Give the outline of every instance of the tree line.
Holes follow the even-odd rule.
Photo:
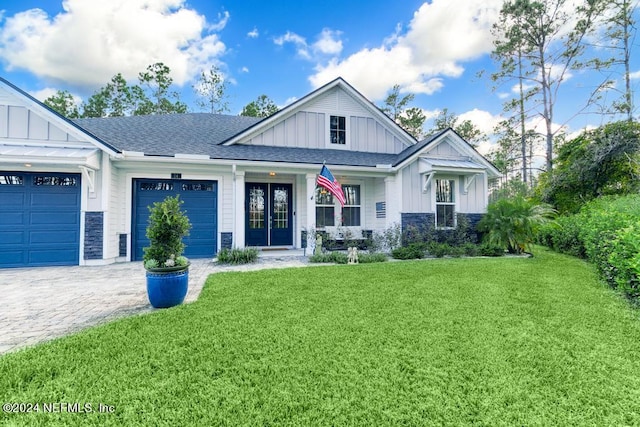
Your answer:
[[[66,90],[59,90],[53,95],[44,100],[44,104],[68,118],[114,117],[159,114],[183,114],[188,112],[188,106],[180,100],[180,94],[172,89],[173,81],[170,68],[161,61],[148,66],[145,71],[138,74],[138,84],[129,84],[121,73],[116,74],[107,84],[92,94],[89,98],[78,105],[72,94]],[[227,84],[217,67],[213,66],[209,70],[201,72],[196,82],[192,87],[195,95],[195,103],[199,110],[219,114],[229,112]],[[257,117],[266,117],[278,111],[277,105],[266,95],[260,95],[257,99],[246,105],[239,115]]]

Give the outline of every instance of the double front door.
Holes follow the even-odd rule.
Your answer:
[[[246,246],[285,246],[293,244],[292,223],[293,219],[292,202],[292,184],[264,183],[246,183],[245,194],[245,226]]]

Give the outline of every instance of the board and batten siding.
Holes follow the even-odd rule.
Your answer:
[[[483,213],[486,209],[485,193],[486,194],[484,175],[479,173],[475,178],[469,187],[466,195],[464,192],[464,187],[465,177],[463,176],[459,178],[458,186],[460,190],[459,194],[458,211],[464,213]]]
[[[18,139],[42,141],[69,142],[78,142],[78,140],[43,118],[34,112],[22,106],[6,105],[0,105],[0,139],[9,139],[13,140]]]
[[[403,184],[402,191],[402,200],[403,202],[401,212],[410,213],[433,212],[434,210],[431,203],[430,190],[425,194],[423,190],[425,175],[419,173],[419,165],[418,161],[414,161],[401,171]]]
[[[346,148],[353,151],[397,154],[407,147],[399,138],[381,123],[361,104],[341,89],[335,88],[299,110],[244,142],[242,144],[287,147],[293,147],[317,149],[334,148]],[[329,129],[329,118],[332,114],[347,117],[348,147],[331,146],[328,141]]]
[[[436,173],[431,182],[426,192],[422,192],[425,180],[425,175],[419,173],[418,162],[414,162],[403,169],[402,174],[403,184],[403,201],[402,212],[412,213],[435,212],[433,192],[436,179],[451,179],[457,182],[455,185],[456,205],[457,211],[463,213],[483,213],[486,209],[486,193],[484,175],[479,173],[469,187],[467,193],[464,192],[465,175],[445,174]]]
[[[446,157],[460,157],[460,153],[446,141],[443,141],[436,146],[429,150],[429,155],[432,155]]]
[[[108,250],[108,254],[105,250],[105,259],[119,258],[119,234],[127,234],[127,227],[125,223],[126,213],[126,192],[121,190],[126,187],[125,174],[120,172],[117,168],[111,166],[110,177],[110,190],[108,197],[107,207],[108,213],[107,231],[105,234],[105,246]]]

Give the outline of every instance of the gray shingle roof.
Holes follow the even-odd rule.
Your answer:
[[[76,124],[92,134],[122,151],[136,151],[151,156],[173,156],[177,154],[186,154],[205,155],[215,159],[259,161],[318,164],[324,162],[336,165],[374,167],[379,164],[396,164],[399,155],[380,153],[370,153],[342,150],[260,146],[252,145],[238,145],[225,146],[219,144],[254,125],[261,120],[257,118],[201,113],[81,119],[73,120]]]

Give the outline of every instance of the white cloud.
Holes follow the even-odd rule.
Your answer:
[[[496,115],[484,110],[474,109],[461,114],[458,117],[458,122],[460,123],[466,120],[470,121],[482,132],[488,135],[493,134],[495,128],[498,123],[504,119],[500,114]]]
[[[259,31],[254,26],[254,29],[248,33],[247,32],[247,37],[252,38],[258,38],[259,36]]]
[[[285,43],[291,43],[295,45],[297,50],[298,55],[305,59],[311,59],[311,56],[309,52],[307,43],[305,38],[293,32],[287,31],[287,33],[282,36],[274,38],[274,43],[279,46],[284,46]]]
[[[314,51],[326,55],[336,55],[340,54],[343,48],[342,42],[340,39],[341,31],[335,31],[325,28],[319,36],[317,42],[313,44]]]
[[[241,69],[241,72],[245,73],[249,73],[249,68],[245,66],[244,65]]]
[[[225,26],[229,18],[229,12],[224,12],[217,23],[208,23],[205,17],[186,6],[185,0],[113,0],[106,2],[88,2],[84,0],[64,0],[63,4],[64,12],[52,17],[40,9],[31,9],[5,18],[4,25],[0,30],[0,57],[4,58],[8,69],[24,69],[49,80],[63,81],[77,86],[94,87],[102,85],[118,72],[128,79],[133,79],[151,63],[162,62],[171,67],[173,80],[180,85],[188,81],[202,69],[206,69],[226,51],[225,45],[213,31],[218,31]]]
[[[312,85],[318,87],[335,78],[341,76],[359,88],[370,100],[381,100],[394,84],[399,84],[403,90],[418,93],[432,94],[441,88],[443,84],[442,77],[459,77],[463,72],[462,62],[475,59],[491,51],[493,46],[490,29],[497,17],[503,0],[434,0],[430,3],[425,2],[414,14],[405,34],[400,34],[401,28],[396,26],[395,33],[386,38],[380,47],[366,48],[359,51],[342,60],[333,59],[316,67],[316,73],[309,78]]]
[[[639,71],[631,72],[630,75],[630,79],[640,79],[640,69]]]

